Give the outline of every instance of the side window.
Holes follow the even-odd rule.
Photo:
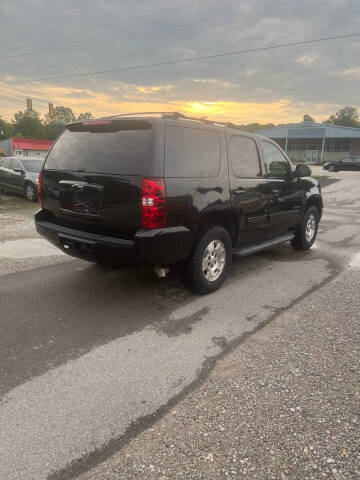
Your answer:
[[[5,168],[9,169],[11,166],[12,159],[10,158],[6,159],[3,162],[2,167]]]
[[[233,172],[236,177],[243,178],[253,178],[261,176],[258,152],[254,139],[240,136],[232,136],[231,141],[231,163]]]
[[[343,163],[352,163],[353,161],[353,159],[351,158],[344,158],[343,161]]]
[[[21,166],[18,160],[17,159],[13,159],[11,167],[14,171],[15,168],[19,168],[20,170]]]
[[[267,166],[268,176],[274,178],[285,178],[290,176],[291,172],[291,168],[289,162],[277,147],[271,143],[264,141],[262,143],[264,151],[265,162]]]
[[[166,126],[165,149],[165,164],[164,173],[165,177],[215,177],[218,175],[220,166],[220,138],[216,131],[182,127]]]

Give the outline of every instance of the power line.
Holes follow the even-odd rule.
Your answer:
[[[33,99],[37,102],[42,103],[46,105],[48,105],[49,102],[41,99],[29,94],[25,95],[21,96],[23,97],[17,97],[15,98],[20,98],[25,97]],[[20,93],[16,92],[12,92],[8,90],[6,91],[1,90],[0,93],[0,94],[4,94],[6,95],[14,93],[19,95],[23,95]]]
[[[209,17],[202,18],[199,20],[171,26],[166,26],[162,28],[158,29],[154,32],[146,32],[138,34],[133,34],[127,35],[122,37],[122,40],[132,38],[138,38],[156,35],[159,31],[165,31],[185,28],[200,23],[226,20],[241,15],[242,17],[250,15],[255,11],[264,10],[287,4],[296,3],[299,1],[297,0],[284,0],[278,2],[244,10],[237,12],[230,13],[223,16]],[[216,0],[215,4],[216,3],[221,2],[224,0]],[[27,56],[37,55],[36,53],[32,53]],[[44,50],[54,50],[48,47]],[[65,45],[65,49],[70,46],[72,45]],[[110,39],[105,39],[105,42],[112,40]],[[167,41],[164,45],[165,46],[169,45]],[[204,4],[197,4],[198,7]],[[4,57],[0,57],[0,59]]]
[[[156,35],[159,31],[166,31],[170,30],[172,31],[176,29],[192,26],[200,23],[225,20],[238,16],[244,16],[251,15],[253,11],[265,10],[284,5],[286,4],[297,3],[297,0],[285,0],[274,3],[244,10],[245,11],[235,12],[221,16],[202,18],[198,20],[181,24],[170,26],[166,26],[163,28],[158,29],[154,32],[146,32],[138,34],[133,34],[127,35],[122,37],[122,40],[132,38],[138,38]],[[29,57],[35,55],[39,52],[44,52],[54,49],[50,47],[47,48],[33,53],[16,55],[14,57],[25,56]],[[73,45],[69,44],[64,46],[65,50]],[[109,39],[104,41],[110,41]],[[3,57],[0,57],[0,61]],[[164,44],[167,45],[168,43]]]
[[[22,100],[19,99],[23,97],[15,97],[17,98],[5,96],[0,95],[0,100],[5,100],[18,103],[26,104],[26,101]],[[38,108],[39,109],[43,109],[47,110],[47,107],[46,107],[42,105],[38,105],[38,104],[33,102],[32,105]],[[80,106],[83,111],[88,111],[93,110],[93,108],[86,106]],[[97,111],[98,114],[106,115],[106,113]],[[38,99],[37,99],[37,101],[42,101]],[[0,92],[0,93],[4,93],[2,92]]]
[[[297,3],[298,0],[284,0],[278,2],[261,6],[240,11],[241,12],[235,12],[219,17],[206,17],[199,20],[185,23],[163,28],[161,30],[163,31],[176,29],[191,26],[195,24],[207,22],[223,20],[237,16],[247,16],[252,14],[252,12],[260,10],[264,10],[286,4]],[[150,35],[158,32],[146,32],[138,35],[128,35],[124,38],[141,37],[145,35],[146,36],[150,33]],[[47,104],[49,103],[44,101],[31,95],[36,101]],[[8,91],[0,91],[0,93],[13,93]],[[92,109],[92,107],[86,107],[85,105],[84,109]],[[165,43],[164,46],[169,44]],[[200,4],[196,5],[199,6]]]
[[[19,103],[26,104],[26,101],[16,99],[16,98],[1,96],[0,95],[0,99],[14,102]],[[37,106],[35,107],[42,109],[46,109],[46,107],[38,105],[33,103],[33,106]]]
[[[25,98],[30,98],[35,100],[35,102],[39,102],[44,104],[48,107],[49,102],[54,104],[57,103],[55,100],[51,101],[45,101],[34,96],[30,94],[21,96],[13,97],[9,97],[1,96],[1,94],[10,94],[13,92],[7,91],[0,90],[0,98],[8,99],[12,101],[15,101],[15,97],[16,99]],[[86,106],[78,106],[84,111],[88,110],[86,111],[92,110],[92,107]],[[38,106],[40,108],[46,108],[43,106],[41,106],[36,103],[32,102],[34,106]],[[16,100],[17,102],[22,103],[26,103],[26,102],[18,100]],[[15,92],[14,93],[18,93],[18,95],[21,95],[21,93]],[[99,114],[103,114],[103,112],[99,112]]]
[[[164,66],[184,63],[188,63],[197,61],[201,61],[230,56],[240,55],[248,53],[253,53],[278,49],[280,48],[297,46],[323,42],[333,40],[351,38],[360,36],[360,33],[351,33],[353,34],[331,36],[323,38],[286,43],[262,47],[226,52],[210,55],[171,60],[150,64],[136,65],[125,67],[120,67],[113,69],[98,71],[83,72],[81,73],[39,78],[28,80],[22,80],[11,82],[12,84],[21,83],[29,83],[52,80],[62,79],[95,75],[125,71],[144,69]]]

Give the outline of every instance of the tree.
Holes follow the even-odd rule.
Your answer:
[[[0,140],[10,138],[13,136],[13,125],[10,123],[0,118]]]
[[[83,112],[85,113],[80,113],[77,119],[79,121],[83,121],[90,120],[94,118],[91,112]]]
[[[315,121],[310,115],[306,114],[304,114],[303,118],[303,122],[310,122],[315,123]]]
[[[19,137],[24,137],[38,139],[45,139],[45,131],[44,126],[41,120],[38,112],[34,111],[28,111],[26,110],[15,113],[14,118],[12,122],[13,130],[12,135]]]
[[[65,124],[63,122],[51,121],[44,124],[46,139],[51,140],[55,140],[65,128]]]
[[[75,115],[70,107],[60,106],[56,106],[54,109],[54,115],[51,119],[47,113],[45,116],[45,130],[46,138],[50,140],[55,140],[65,127],[66,124],[70,123],[75,121]]]
[[[328,123],[333,125],[337,125],[351,127],[356,127],[360,128],[360,120],[359,115],[355,107],[349,106],[345,106],[333,115],[332,115],[323,123]]]
[[[270,123],[266,124],[252,123],[251,124],[239,125],[237,126],[240,128],[245,131],[254,132],[258,131],[259,130],[263,130],[273,128],[277,125]]]
[[[75,116],[71,108],[70,107],[60,106],[56,106],[54,109],[54,117],[52,118],[49,117],[49,114],[46,114],[46,121],[49,122],[55,121],[56,122],[64,124],[70,123],[75,121]]]

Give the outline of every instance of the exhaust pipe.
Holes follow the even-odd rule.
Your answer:
[[[159,266],[155,266],[157,267],[154,267],[154,271],[158,278],[166,278],[167,275],[170,269],[170,268],[167,267],[167,268]]]

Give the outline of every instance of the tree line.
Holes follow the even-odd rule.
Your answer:
[[[51,119],[47,113],[44,120],[40,119],[40,114],[34,110],[30,111],[20,111],[15,114],[13,119],[8,122],[0,118],[0,139],[4,139],[14,137],[20,137],[53,140],[60,134],[66,124],[77,120],[82,121],[94,118],[91,112],[86,112],[82,113],[76,118],[71,108],[63,106],[58,106],[54,108],[54,115]],[[360,117],[357,109],[351,106],[345,106],[321,123],[350,127],[360,128]],[[277,125],[273,123],[264,124],[256,123],[241,125],[235,125],[245,130],[253,132],[259,130],[281,126],[281,124]],[[316,122],[310,115],[306,114],[303,117],[303,122]]]
[[[14,118],[9,122],[6,121],[0,118],[0,139],[4,139],[14,137],[20,137],[37,139],[54,140],[62,131],[67,123],[73,122],[77,120],[82,121],[94,118],[91,112],[85,112],[76,117],[71,108],[63,106],[58,106],[54,108],[54,114],[52,119],[47,113],[44,120],[40,119],[40,115],[36,110],[27,111],[29,110],[20,111],[14,114]]]
[[[328,119],[325,120],[321,123],[326,124],[356,128],[360,128],[360,116],[355,107],[349,106],[345,106],[334,114],[330,115]],[[253,124],[240,125],[236,125],[244,130],[254,132],[259,130],[263,130],[273,128],[280,126],[284,126],[284,124],[278,124],[270,123],[266,124],[252,123]],[[316,123],[316,120],[306,113],[303,117],[303,122],[309,122]]]

